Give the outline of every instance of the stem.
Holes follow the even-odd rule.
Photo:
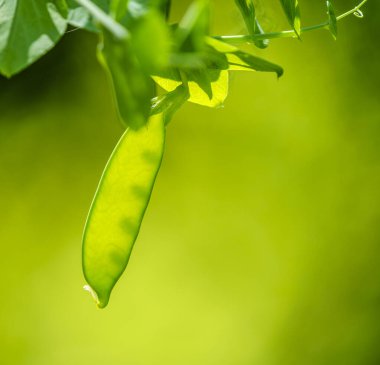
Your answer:
[[[238,35],[214,36],[213,38],[229,43],[233,44],[250,43],[254,42],[258,40],[265,40],[277,38],[298,38],[297,33],[293,30],[285,30],[287,31],[265,33],[252,35]],[[360,15],[360,8],[369,0],[364,0],[354,8],[338,16],[337,16],[336,20],[340,20],[352,14],[359,13]],[[301,28],[301,34],[303,33],[320,29],[328,29],[329,25],[329,21],[323,23],[311,26]]]
[[[119,40],[126,40],[129,36],[129,32],[121,25],[110,16],[107,14],[100,8],[91,1],[89,0],[75,0],[78,4],[85,8],[100,24],[109,31]]]
[[[340,20],[352,14],[356,14],[354,13],[359,12],[360,8],[369,0],[363,0],[361,3],[354,8],[349,11],[346,12],[337,17],[337,20]]]

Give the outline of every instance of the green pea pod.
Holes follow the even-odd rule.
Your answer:
[[[147,124],[139,129],[128,129],[121,138],[112,154],[101,179],[91,207],[84,231],[83,244],[83,270],[85,278],[88,284],[85,288],[91,292],[99,308],[103,308],[107,305],[112,289],[126,267],[146,209],[149,202],[156,176],[159,170],[164,150],[165,134],[165,122],[164,114],[160,113],[150,117]]]

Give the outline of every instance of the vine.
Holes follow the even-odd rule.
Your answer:
[[[84,289],[90,291],[100,309],[107,305],[112,289],[126,268],[134,244],[137,238],[163,156],[165,141],[166,127],[177,110],[187,101],[210,107],[222,105],[228,94],[228,79],[230,71],[254,71],[275,73],[279,78],[284,70],[276,64],[244,51],[237,46],[243,44],[252,44],[259,48],[267,48],[270,40],[278,38],[299,38],[306,32],[323,29],[327,30],[337,38],[337,22],[351,15],[363,18],[362,8],[369,0],[364,0],[347,12],[336,16],[332,3],[327,1],[327,20],[320,24],[302,27],[300,7],[297,0],[279,0],[292,30],[266,33],[260,25],[253,0],[234,0],[247,29],[247,35],[210,35],[210,5],[208,0],[194,0],[179,22],[172,24],[168,23],[172,0],[4,0],[0,6],[0,73],[9,78],[24,69],[48,52],[68,30],[81,29],[99,34],[98,57],[109,77],[120,118],[126,127],[125,132],[115,148],[104,170],[85,225],[83,241],[83,270],[87,284]]]

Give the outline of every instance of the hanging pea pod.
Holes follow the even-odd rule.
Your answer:
[[[126,267],[146,209],[149,202],[156,176],[159,170],[164,150],[165,132],[165,122],[164,113],[151,115],[146,125],[136,130],[130,128],[124,133],[112,154],[103,174],[93,201],[85,227],[83,241],[83,256],[82,260],[84,276],[88,284],[85,288],[93,294],[99,308],[103,308],[107,305],[111,291]]]

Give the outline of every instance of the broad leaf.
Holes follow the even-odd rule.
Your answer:
[[[192,69],[182,71],[182,77],[179,71],[174,69],[155,77],[153,77],[157,84],[167,91],[173,91],[180,85],[185,82],[188,87],[190,96],[188,100],[190,102],[210,107],[217,107],[223,104],[228,94],[228,72],[223,70],[211,69]]]
[[[337,20],[334,9],[330,1],[327,1],[327,6],[329,22],[329,28],[330,32],[335,40],[336,40],[337,36]]]
[[[297,35],[298,36],[300,36],[301,32],[301,28],[300,11],[299,7],[298,0],[280,0],[285,13],[290,24],[293,28]]]
[[[0,73],[9,77],[19,72],[48,52],[58,41],[64,33],[66,29],[66,25],[65,14],[62,13],[62,7],[57,5],[54,0],[4,0],[0,7]]]
[[[252,0],[235,0],[235,4],[236,3],[242,15],[248,31],[250,35],[254,36],[255,35],[264,33],[256,17],[256,13],[254,4]],[[257,47],[261,48],[265,48],[269,45],[269,40],[258,40],[253,42]]]
[[[119,41],[114,38],[108,31],[104,31],[104,37],[102,46],[98,54],[101,62],[109,72],[112,81],[115,97],[120,115],[125,124],[133,129],[137,129],[144,125],[148,119],[150,112],[151,100],[154,96],[154,86],[150,77],[144,72],[135,56],[131,51],[131,46],[129,40]]]

